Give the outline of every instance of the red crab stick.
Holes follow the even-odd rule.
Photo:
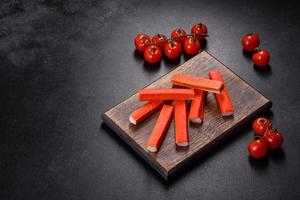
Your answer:
[[[187,119],[187,112],[186,101],[185,101],[179,100],[181,101],[175,101],[175,136],[176,144],[179,146],[188,146],[189,144],[188,128]]]
[[[153,129],[148,141],[147,146],[148,151],[153,152],[157,152],[160,147],[163,140],[164,139],[168,129],[171,121],[172,121],[173,112],[174,108],[172,105],[169,105],[165,104],[162,108],[156,123],[154,128]]]
[[[172,79],[172,83],[175,85],[182,86],[190,88],[199,89],[206,91],[215,93],[220,94],[220,93],[223,88],[223,84],[221,81],[215,80],[211,80],[207,78],[202,78],[180,73],[173,75]]]
[[[150,101],[148,102],[136,110],[132,113],[131,113],[129,118],[129,122],[135,125],[136,125],[141,121],[153,113],[157,110],[163,105],[163,101]]]
[[[224,83],[224,88],[220,94],[215,94],[215,97],[218,103],[220,110],[222,114],[222,116],[229,116],[233,115],[234,111],[234,108],[230,97],[229,94],[228,90],[225,84]],[[221,71],[215,70],[209,72],[209,77],[213,80],[218,80],[224,82],[224,81],[220,72]]]
[[[195,90],[196,96],[195,94],[195,99],[193,99],[191,105],[189,115],[189,120],[194,123],[202,123],[204,114],[205,99],[206,99],[207,92],[206,92],[202,90]]]
[[[155,100],[189,100],[194,98],[195,93],[193,89],[177,89],[167,88],[163,88],[161,89],[144,89],[140,91],[139,92],[139,99],[140,101]]]

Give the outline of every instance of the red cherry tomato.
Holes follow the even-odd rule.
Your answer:
[[[198,24],[194,24],[191,30],[191,33],[196,34],[207,34],[208,32],[207,26],[205,24],[199,23]],[[200,40],[204,40],[205,38],[205,36],[201,36],[201,35],[199,36],[195,36]]]
[[[268,150],[268,146],[267,142],[263,137],[262,139],[258,139],[253,141],[249,143],[248,148],[249,155],[254,158],[258,159],[262,158],[266,156]]]
[[[260,118],[259,118],[255,120],[254,121],[252,125],[252,128],[253,130],[257,135],[264,136],[268,130],[269,129],[272,127],[272,121],[266,118],[262,117]]]
[[[252,59],[254,63],[257,67],[263,67],[267,65],[268,65],[268,64],[270,60],[270,53],[268,51],[264,50],[259,50],[259,51],[253,54]]]
[[[167,37],[165,35],[161,34],[157,34],[152,37],[152,42],[157,42],[156,45],[157,46],[161,48],[162,50],[164,47],[167,43],[168,42],[163,40],[167,40]],[[165,42],[162,42],[163,41]]]
[[[138,51],[143,52],[144,52],[147,47],[147,43],[151,42],[151,38],[147,35],[143,33],[139,34],[135,37],[135,46]]]
[[[160,48],[154,45],[152,45],[148,46],[145,50],[144,55],[145,60],[149,63],[156,63],[160,61],[162,57],[162,53]]]
[[[186,33],[183,29],[179,28],[175,29],[171,34],[171,37],[176,39],[174,39],[177,43],[178,41],[181,45],[182,44],[186,38]],[[181,36],[183,37],[180,37]],[[177,38],[178,37],[180,38]]]
[[[244,50],[251,52],[255,50],[259,45],[260,44],[260,40],[258,35],[254,33],[249,33],[251,34],[244,35],[241,42]]]
[[[174,41],[169,41],[165,47],[164,50],[164,52],[166,56],[167,57],[171,59],[175,59],[176,58],[181,54],[182,48],[180,44],[178,42]]]
[[[186,53],[190,55],[194,55],[198,53],[200,49],[200,43],[198,39],[194,37],[189,37],[185,39],[183,47],[184,47],[185,54]]]
[[[283,138],[282,134],[275,129],[271,129],[273,130],[269,130],[265,137],[266,140],[268,144],[268,148],[271,150],[274,150],[280,148],[280,146],[281,146],[283,142]]]

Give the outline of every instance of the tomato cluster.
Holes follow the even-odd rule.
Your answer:
[[[269,63],[270,59],[270,53],[266,50],[259,49],[260,41],[260,40],[259,36],[255,33],[251,33],[244,35],[241,42],[244,50],[248,52],[249,52],[253,53],[252,58],[252,60],[254,63],[258,68],[262,68],[266,67]]]
[[[142,33],[137,35],[135,38],[135,46],[137,51],[144,53],[145,60],[149,63],[156,63],[160,61],[163,54],[170,59],[174,59],[179,57],[182,51],[191,56],[197,54],[201,48],[201,41],[204,40],[207,35],[208,31],[206,25],[201,23],[196,23],[198,24],[194,24],[191,30],[191,34],[187,34],[186,31],[181,28],[176,28],[171,34],[171,38],[167,38],[164,34],[156,34],[151,38],[146,34]]]
[[[256,159],[264,158],[267,154],[268,150],[275,150],[280,148],[283,142],[283,138],[282,133],[278,132],[277,129],[273,129],[272,126],[272,121],[264,117],[262,117],[255,120],[254,121],[252,125],[252,128],[255,133],[255,137],[256,139],[248,144],[248,151],[250,156]]]

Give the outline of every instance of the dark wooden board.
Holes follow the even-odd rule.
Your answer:
[[[145,103],[138,101],[136,93],[124,101],[102,114],[103,121],[111,128],[131,147],[153,167],[166,179],[184,166],[192,161],[202,153],[204,153],[223,140],[229,135],[235,132],[234,130],[239,128],[255,116],[264,110],[270,108],[273,103],[269,100],[215,58],[205,51],[201,53],[162,77],[145,87],[148,88],[155,88],[172,87],[170,80],[173,74],[180,72],[197,76],[207,77],[209,71],[215,69],[221,70],[225,83],[229,90],[235,109],[234,116],[225,118],[221,116],[218,106],[212,93],[208,93],[207,100],[205,110],[204,121],[202,125],[189,124],[189,129],[190,143],[189,147],[184,149],[176,148],[174,137],[174,119],[158,153],[148,153],[146,145],[149,136],[158,116],[159,111],[152,115],[136,126],[129,124],[129,114]]]

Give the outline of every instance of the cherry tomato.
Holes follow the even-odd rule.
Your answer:
[[[202,23],[197,23],[199,24],[194,24],[191,30],[191,33],[196,34],[207,34],[208,32],[207,26],[206,25]],[[205,36],[201,36],[201,35],[199,36],[195,36],[200,40],[204,40],[205,38]]]
[[[183,29],[179,28],[176,29],[171,33],[171,37],[176,39],[173,39],[177,42],[181,43],[179,44],[183,44],[183,43],[186,38],[186,33]],[[178,37],[180,38],[175,38]],[[180,37],[181,36],[183,37]]]
[[[270,60],[270,53],[266,50],[259,50],[259,51],[253,54],[252,59],[254,63],[257,67],[263,67],[267,65],[268,65],[268,64]]]
[[[260,44],[260,40],[258,35],[254,33],[249,33],[251,34],[244,35],[241,42],[244,50],[251,52],[255,50],[259,45]]]
[[[144,52],[147,47],[147,43],[151,42],[151,38],[146,34],[143,33],[139,34],[135,37],[135,46],[138,51],[143,52]]]
[[[267,141],[263,138],[259,139],[253,141],[248,144],[248,151],[250,156],[254,158],[258,159],[262,158],[266,156],[268,150],[268,146]]]
[[[200,43],[198,39],[194,37],[189,37],[185,39],[183,47],[184,47],[185,54],[186,53],[190,55],[193,55],[198,53],[200,49]]]
[[[160,61],[162,57],[162,53],[160,48],[154,45],[152,45],[148,46],[145,50],[144,55],[145,60],[149,63],[156,63]]]
[[[152,37],[152,42],[157,42],[156,45],[157,46],[161,48],[162,50],[164,47],[167,43],[167,41],[161,42],[159,41],[167,40],[167,37],[165,35],[161,34],[157,34]]]
[[[259,118],[255,120],[254,121],[252,125],[252,128],[253,130],[257,135],[264,136],[268,130],[269,129],[272,127],[272,121],[266,118],[262,117]]]
[[[164,50],[164,52],[166,56],[167,57],[171,59],[175,59],[176,58],[181,54],[182,48],[180,44],[178,42],[174,41],[169,41],[165,47]]]
[[[266,140],[268,144],[268,148],[271,150],[274,150],[280,148],[280,146],[281,146],[283,142],[283,138],[282,134],[275,129],[271,129],[273,130],[269,130],[265,137]]]

